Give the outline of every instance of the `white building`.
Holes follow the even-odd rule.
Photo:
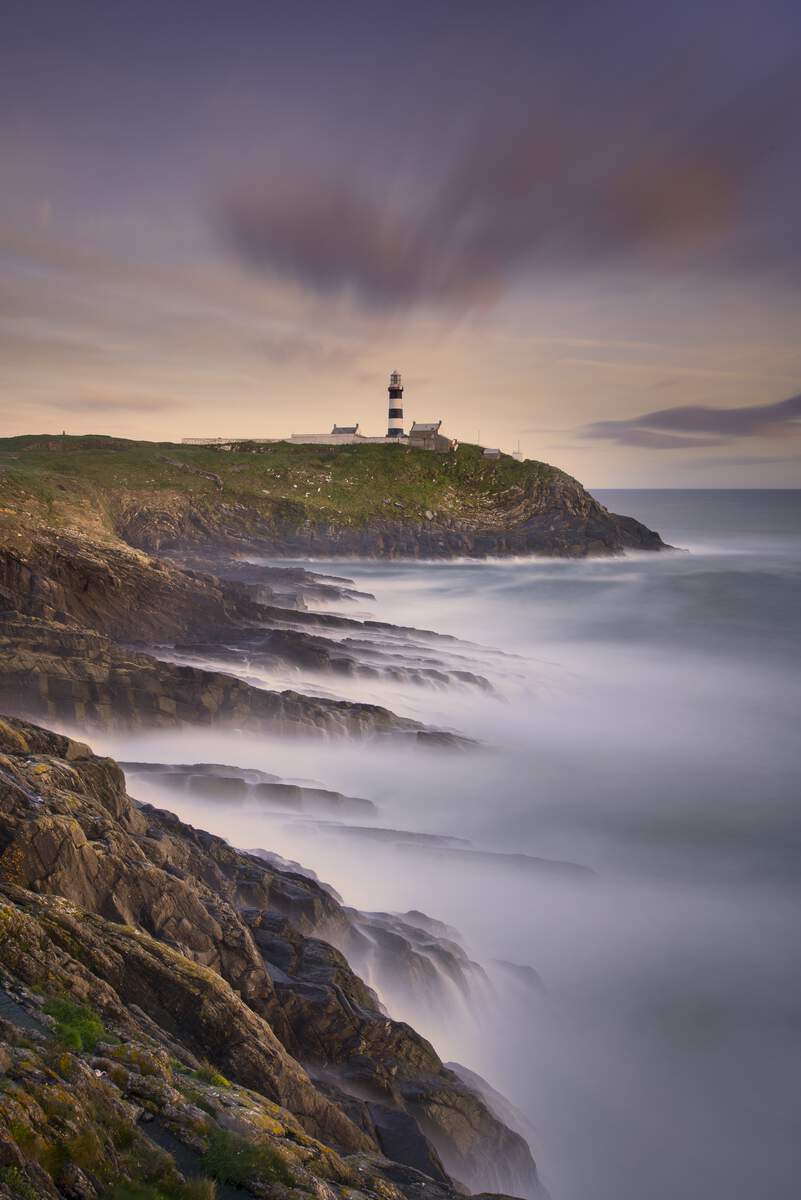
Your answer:
[[[361,434],[359,424],[343,426],[335,424],[330,433],[294,433],[284,438],[183,438],[182,443],[186,445],[210,446],[229,450],[238,445],[264,445],[286,442],[293,444],[326,445],[332,446],[343,445],[389,444],[429,449],[456,448],[456,442],[449,442],[438,432],[441,422],[429,423],[414,423],[414,434],[412,438],[403,431],[403,386],[400,372],[392,371],[389,383],[388,427],[386,436],[371,437]]]

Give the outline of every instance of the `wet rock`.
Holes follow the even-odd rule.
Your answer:
[[[378,735],[419,737],[437,745],[455,748],[470,744],[454,735],[425,730],[417,721],[397,716],[381,706],[307,696],[288,690],[280,692],[260,690],[232,676],[189,666],[174,665],[140,652],[125,650],[100,634],[17,614],[0,619],[0,703],[9,710],[31,718],[53,717],[100,728],[173,728],[185,725],[217,725],[290,734],[336,734],[360,737]]]
[[[522,853],[481,850],[459,846],[423,845],[415,848],[417,852],[441,859],[461,859],[480,863],[485,866],[506,871],[511,870],[544,875],[560,876],[576,879],[591,880],[595,874],[591,867],[563,860],[549,859]]]
[[[219,764],[167,765],[151,763],[122,763],[122,767],[132,778],[143,777],[146,782],[182,792],[188,791],[214,800],[232,802],[264,803],[279,810],[369,815],[377,810],[371,801],[322,788],[288,783],[269,773]]]
[[[343,618],[337,627],[334,620],[314,622],[311,618],[319,614],[306,614],[303,623],[285,610],[271,608],[265,616],[276,628],[227,633],[224,646],[217,641],[177,642],[169,653],[173,661],[204,664],[220,662],[239,666],[242,674],[249,675],[257,668],[270,673],[281,667],[301,672],[373,679],[381,678],[400,683],[443,688],[457,684],[492,691],[488,679],[461,665],[461,657],[449,659],[435,649],[398,636],[401,631],[388,626],[387,638],[381,639],[374,625]],[[309,625],[316,625],[322,630],[332,627],[358,629],[370,636],[335,639],[308,632]]]
[[[392,914],[355,914],[309,876],[285,871],[148,805],[135,805],[125,793],[124,777],[115,763],[88,755],[84,746],[12,718],[0,722],[0,911],[0,966],[24,982],[92,1005],[120,1038],[154,1040],[181,1063],[208,1061],[229,1080],[292,1112],[308,1135],[357,1154],[377,1154],[379,1127],[384,1129],[382,1150],[442,1168],[444,1174],[481,1188],[535,1187],[536,1173],[526,1142],[496,1117],[481,1096],[443,1066],[432,1045],[404,1023],[393,1021],[332,939],[353,946],[375,945],[414,979],[434,978],[436,965],[466,974],[472,969],[461,948]],[[99,1057],[120,1064],[119,1082],[146,1111],[178,1112],[180,1087],[159,1056],[121,1053],[111,1043],[98,1047]],[[300,1063],[329,1074],[326,1089],[319,1088]],[[42,804],[30,807],[34,788]]]
[[[355,734],[420,730],[418,723],[400,718],[379,707],[262,690],[239,678],[176,661],[175,643],[196,646],[183,657],[202,654],[244,664],[249,653],[299,669],[392,678],[445,686],[452,677],[435,663],[415,662],[410,666],[395,654],[377,662],[373,646],[343,645],[303,629],[289,628],[283,618],[271,627],[271,615],[257,599],[257,586],[182,569],[109,539],[101,542],[23,524],[12,545],[0,545],[0,704],[24,716],[57,718],[103,727],[172,727],[188,723],[223,723],[291,731]],[[149,645],[159,656],[130,648],[132,644]],[[458,745],[445,734],[436,736],[439,744]],[[472,682],[470,672],[463,672],[459,682]]]
[[[422,1133],[418,1124],[406,1113],[375,1103],[369,1103],[367,1107],[376,1139],[383,1154],[390,1159],[421,1172],[437,1183],[449,1184],[450,1180],[434,1147]]]
[[[541,992],[543,985],[542,977],[534,968],[526,964],[519,964],[500,959],[494,959],[493,964],[512,976],[534,992]]]

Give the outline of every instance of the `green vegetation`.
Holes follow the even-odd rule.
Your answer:
[[[0,1167],[0,1183],[4,1184],[18,1200],[37,1200],[37,1190],[24,1173],[17,1166]]]
[[[72,1137],[60,1139],[49,1144],[38,1153],[37,1159],[57,1183],[63,1180],[67,1169],[72,1164],[86,1171],[92,1171],[103,1165],[104,1158],[103,1147],[97,1133],[93,1128],[86,1126]]]
[[[463,445],[454,453],[440,454],[388,445],[340,446],[295,445],[285,442],[221,452],[213,448],[96,437],[29,436],[0,439],[0,515],[35,505],[50,525],[74,524],[82,513],[111,532],[129,505],[151,504],[167,509],[187,507],[233,520],[247,533],[247,522],[268,522],[288,531],[307,520],[357,527],[377,518],[420,521],[427,510],[438,516],[479,516],[489,508],[511,506],[535,490],[567,476],[549,465],[529,461],[521,463],[507,455],[489,461],[477,446]],[[203,471],[219,477],[222,488]]]
[[[212,1131],[207,1150],[203,1158],[203,1167],[212,1176],[221,1182],[241,1185],[255,1179],[292,1185],[294,1181],[286,1161],[277,1150],[267,1143],[257,1143],[220,1128]]]
[[[54,1018],[56,1036],[66,1047],[77,1052],[93,1051],[98,1043],[109,1036],[99,1016],[88,1006],[78,1004],[66,998],[53,998],[44,1005],[44,1012]]]
[[[216,1185],[213,1180],[199,1179],[173,1184],[153,1184],[138,1182],[118,1183],[111,1194],[111,1200],[216,1200]]]
[[[224,1088],[230,1088],[231,1084],[229,1080],[208,1062],[203,1062],[197,1070],[191,1073],[193,1077],[213,1086]]]

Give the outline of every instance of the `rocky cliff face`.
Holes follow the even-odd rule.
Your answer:
[[[389,500],[380,508],[369,509],[355,521],[332,512],[320,513],[296,500],[274,509],[266,520],[255,506],[230,507],[208,496],[189,506],[183,497],[173,496],[155,505],[147,502],[121,508],[115,530],[129,544],[151,552],[210,547],[233,549],[248,545],[274,556],[307,557],[447,558],[461,556],[480,557],[537,554],[552,557],[609,556],[629,550],[658,550],[666,548],[659,535],[633,518],[610,513],[576,482],[561,473],[545,485],[520,484],[494,496],[482,496],[452,512],[435,512],[425,506]]]
[[[374,650],[367,656],[302,627],[305,588],[316,597],[347,591],[295,570],[285,580],[274,570],[257,583],[181,568],[121,544],[36,529],[24,522],[12,545],[0,547],[0,705],[23,715],[118,728],[216,724],[291,734],[389,735],[431,742],[457,742],[447,734],[430,731],[379,706],[303,696],[295,692],[261,690],[228,673],[194,666],[195,659],[219,658],[225,642],[227,656],[344,674],[411,673],[399,660],[377,664]],[[436,662],[427,671],[436,682]]]
[[[23,534],[0,551],[0,595],[12,609],[47,620],[66,622],[131,642],[165,641],[194,632],[218,630],[256,614],[256,608],[245,591],[232,582],[223,584],[209,576],[182,571],[116,541],[97,541],[89,537],[26,526]]]
[[[83,439],[39,440],[32,438],[0,443],[0,514],[20,510],[57,529],[104,535],[149,552],[213,548],[230,550],[259,546],[269,555],[352,555],[413,558],[528,553],[562,556],[610,555],[629,549],[654,550],[665,548],[659,536],[635,520],[607,512],[573,477],[541,461],[485,460],[477,446],[463,446],[447,456],[387,446],[310,447],[281,443],[260,447],[243,445],[228,453],[183,445],[165,449],[149,443]]]
[[[249,672],[385,678],[422,687],[488,688],[454,639],[309,608],[319,601],[357,596],[347,580],[325,579],[292,566],[259,567],[236,558],[242,552],[434,556],[531,552],[576,555],[662,547],[659,536],[602,508],[577,482],[544,464],[484,463],[471,447],[453,457],[378,448],[353,454],[283,447],[223,455],[124,443],[23,440],[0,473],[0,706],[15,716],[0,721],[0,1072],[0,1199],[160,1200],[236,1200],[241,1185],[255,1196],[451,1200],[465,1188],[534,1196],[540,1192],[529,1148],[490,1088],[442,1064],[432,1044],[386,1012],[369,984],[441,1005],[450,987],[468,996],[483,976],[451,932],[423,914],[357,913],[303,869],[264,850],[245,853],[129,796],[121,769],[81,744],[18,719],[26,717],[92,729],[218,725],[262,733],[407,739],[432,746],[463,747],[463,739],[374,706],[252,685]],[[283,810],[362,813],[370,802],[223,764],[152,765],[131,763],[132,785],[156,771],[166,788],[190,787],[229,801],[244,791]]]
[[[74,741],[9,717],[0,723],[0,1058],[11,1084],[0,1095],[0,1186],[10,1195],[109,1197],[120,1178],[142,1179],[148,1138],[176,1151],[154,1165],[179,1188],[186,1173],[226,1179],[220,1149],[244,1134],[262,1155],[247,1160],[242,1181],[254,1195],[383,1196],[453,1197],[456,1178],[474,1189],[534,1194],[539,1185],[525,1140],[504,1125],[482,1096],[441,1063],[432,1046],[407,1026],[393,1021],[332,942],[363,939],[366,917],[343,908],[332,892],[308,877],[238,850],[166,813],[131,801],[119,766]]]
[[[347,581],[329,581],[292,567],[259,568],[233,560],[231,552],[257,548],[273,554],[335,554],[431,556],[539,552],[551,554],[615,553],[626,547],[659,549],[662,540],[635,521],[607,513],[575,480],[543,464],[484,463],[474,455],[441,456],[382,447],[309,454],[304,447],[278,447],[275,454],[216,455],[218,472],[133,443],[23,440],[22,452],[11,457],[0,474],[0,619],[4,652],[0,673],[0,703],[28,716],[120,726],[226,723],[289,732],[391,733],[435,740],[431,732],[370,705],[341,704],[252,687],[225,668],[250,661],[270,673],[274,667],[445,686],[453,682],[486,688],[486,680],[445,660],[432,643],[421,653],[419,632],[390,630],[382,642],[377,624],[306,612],[307,601],[354,595]],[[385,487],[404,499],[380,496]]]
[[[291,691],[260,690],[228,674],[163,661],[147,654],[126,649],[91,631],[8,613],[0,623],[0,704],[17,713],[112,729],[173,728],[183,725],[210,725],[294,735],[392,736],[432,744],[460,744],[459,737],[426,729],[416,721],[396,715],[380,706],[305,696]]]

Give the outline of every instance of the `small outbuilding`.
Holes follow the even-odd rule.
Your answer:
[[[418,422],[414,421],[408,437],[410,447],[420,449],[442,453],[446,453],[456,448],[457,443],[453,440],[440,433],[441,421],[433,422]]]
[[[335,424],[331,430],[332,435],[342,435],[357,436],[359,433],[359,425],[358,423],[352,426],[339,426]]]
[[[494,459],[498,459],[501,457],[501,453],[500,449],[496,448],[484,448],[483,453],[484,458]]]

